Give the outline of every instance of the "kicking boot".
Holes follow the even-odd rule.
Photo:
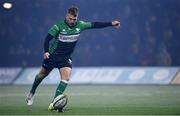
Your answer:
[[[63,113],[64,111],[64,109],[62,108],[55,110],[60,113]]]
[[[53,103],[50,103],[48,107],[48,111],[53,111],[54,109]]]
[[[34,94],[30,93],[29,93],[26,98],[27,105],[32,105],[34,100]]]

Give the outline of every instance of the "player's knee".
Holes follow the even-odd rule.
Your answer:
[[[42,68],[38,74],[39,78],[44,78],[48,75],[50,71],[48,71],[43,68]]]
[[[38,75],[39,78],[44,78],[49,74],[45,73],[40,72]]]

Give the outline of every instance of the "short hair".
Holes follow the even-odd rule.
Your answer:
[[[77,17],[78,13],[79,13],[78,8],[79,7],[73,6],[68,9],[68,14],[70,14],[74,16],[75,17]]]

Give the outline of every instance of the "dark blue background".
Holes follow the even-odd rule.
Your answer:
[[[121,21],[121,29],[115,29],[110,27],[98,30],[89,30],[82,33],[80,39],[73,55],[73,65],[76,66],[179,66],[180,64],[180,0],[9,0],[13,4],[13,8],[9,10],[3,8],[2,4],[9,1],[8,0],[0,0],[0,67],[13,67],[40,66],[43,58],[43,42],[48,30],[57,20],[65,18],[67,8],[73,5],[77,5],[80,10],[80,20],[89,21],[111,21],[116,19]]]

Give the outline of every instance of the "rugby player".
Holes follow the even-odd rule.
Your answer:
[[[51,72],[53,68],[58,68],[60,74],[61,80],[57,88],[55,93],[54,98],[61,94],[65,91],[67,85],[70,78],[72,67],[72,60],[71,56],[78,41],[78,38],[81,32],[87,29],[101,28],[113,26],[113,27],[118,28],[120,27],[120,22],[115,20],[116,21],[108,22],[89,22],[79,21],[78,18],[79,12],[77,7],[73,6],[68,9],[67,14],[65,20],[61,20],[59,21],[54,25],[50,28],[44,42],[44,58],[40,71],[36,76],[31,89],[26,99],[27,103],[27,105],[32,105],[35,93],[36,90],[38,86],[47,75]],[[51,102],[48,109],[50,110],[54,110],[53,105]],[[50,42],[51,40],[51,44],[50,46]]]

